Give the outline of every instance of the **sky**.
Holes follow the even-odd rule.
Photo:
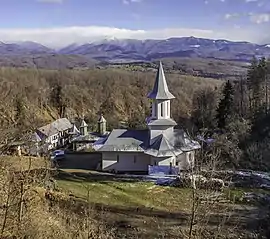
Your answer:
[[[164,39],[172,37],[191,36],[206,38],[221,39],[225,39],[237,41],[248,41],[261,44],[270,43],[270,0],[0,0],[1,5],[0,10],[0,41],[6,42],[21,41],[35,41],[51,47],[60,47],[75,43],[83,43],[111,37],[120,38],[149,39]]]

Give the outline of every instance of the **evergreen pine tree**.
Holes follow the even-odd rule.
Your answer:
[[[217,117],[216,115],[217,120],[217,124],[220,129],[224,129],[226,126],[228,122],[228,119],[232,116],[233,112],[233,96],[234,92],[233,91],[233,87],[230,81],[227,81],[225,85],[224,86],[222,93],[223,96],[219,103],[217,110]]]
[[[262,108],[265,103],[267,103],[266,96],[267,98],[266,89],[266,78],[267,70],[266,59],[264,58],[260,59],[259,61],[254,58],[248,71],[247,77],[247,81],[249,93],[250,108],[250,112],[253,119],[261,112]]]
[[[268,92],[267,75],[267,63],[266,58],[262,57],[264,58],[260,59],[258,66],[258,76],[260,80],[261,85],[261,91],[259,96],[260,98],[260,106],[264,106],[264,113],[267,114],[268,108]]]

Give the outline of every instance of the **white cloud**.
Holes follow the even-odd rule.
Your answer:
[[[249,20],[253,23],[259,24],[266,23],[270,22],[270,13],[258,13],[251,12],[247,13],[241,13],[243,14],[237,13],[229,13],[225,14],[224,18],[227,20],[235,18],[244,17],[249,17]],[[248,0],[250,1],[252,0]]]
[[[258,24],[270,22],[270,13],[263,13],[259,14],[253,14],[250,16],[250,20],[253,22]]]
[[[262,43],[262,39],[266,40],[270,41],[267,31],[260,32],[253,30],[249,30],[245,28],[239,29],[232,28],[228,29],[224,29],[224,31],[205,30],[201,29],[175,28],[148,30],[137,30],[114,28],[109,27],[93,26],[83,27],[75,26],[73,27],[47,28],[48,29],[0,29],[0,41],[8,42],[21,41],[34,41],[52,47],[62,47],[74,43],[84,43],[111,37],[115,37],[121,39],[129,38],[136,39],[164,39],[172,37],[192,36],[205,38],[224,39],[240,41],[244,40],[253,42]]]
[[[37,0],[38,2],[45,3],[59,3],[57,4],[62,3],[63,3],[64,0]]]
[[[138,3],[142,1],[143,0],[122,0],[123,4],[128,5],[132,3]]]
[[[237,18],[241,16],[241,14],[237,13],[228,13],[226,14],[225,14],[224,18],[228,20],[228,19]]]

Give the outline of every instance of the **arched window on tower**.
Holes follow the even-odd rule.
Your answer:
[[[161,105],[161,117],[165,116],[164,115],[164,111],[163,113],[164,109],[164,106],[162,102]]]
[[[167,116],[170,117],[169,106],[169,101],[167,101]]]

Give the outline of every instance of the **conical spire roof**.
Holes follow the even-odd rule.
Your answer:
[[[77,128],[75,124],[73,124],[72,128],[70,130],[70,134],[79,134],[80,132]]]
[[[82,119],[81,123],[80,128],[85,127],[87,127],[88,126],[84,119]]]
[[[102,114],[101,114],[99,118],[98,123],[105,123],[106,121],[106,120]]]
[[[167,85],[166,79],[164,73],[163,67],[161,61],[157,73],[156,78],[153,90],[148,94],[148,98],[152,99],[169,100],[175,98],[170,92]]]

